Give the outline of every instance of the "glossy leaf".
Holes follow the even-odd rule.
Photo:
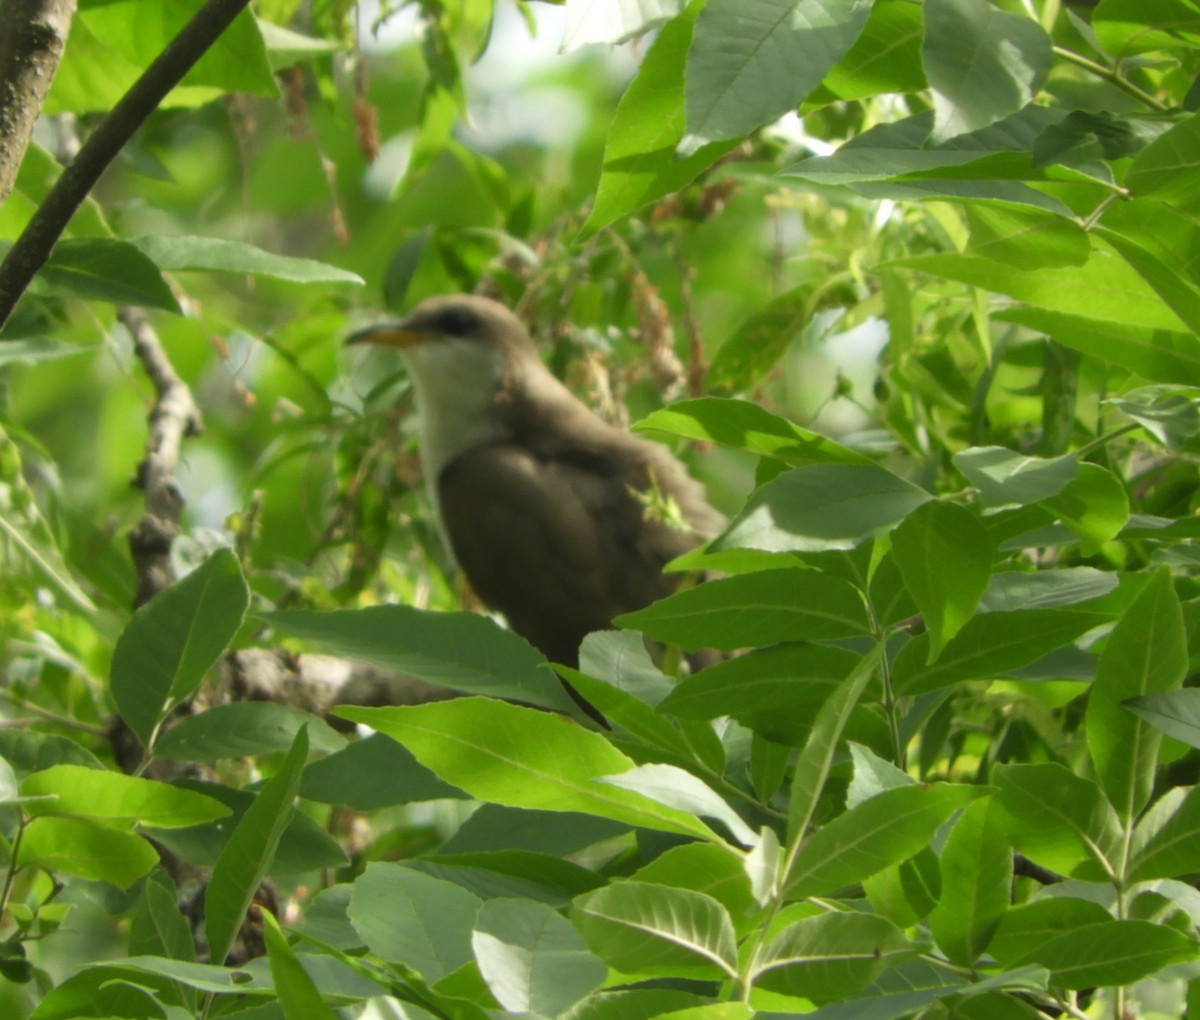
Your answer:
[[[862,598],[849,584],[813,571],[798,569],[780,569],[719,579],[675,593],[645,609],[617,617],[617,625],[636,628],[652,638],[678,645],[686,651],[709,647],[725,650],[762,646],[787,641],[815,641],[868,633],[869,627]]]
[[[892,549],[908,590],[923,615],[929,634],[929,661],[935,661],[948,641],[957,634],[972,615],[988,583],[994,553],[993,542],[977,516],[965,508],[951,503],[931,501],[917,508],[898,526],[892,536]]]
[[[314,641],[332,653],[360,659],[416,677],[427,682],[467,692],[508,698],[569,712],[579,710],[537,651],[513,632],[504,630],[479,614],[426,612],[408,606],[386,605],[363,609],[323,613],[291,609],[262,615],[270,625],[290,635]]]
[[[605,979],[608,969],[604,962],[590,952],[580,934],[554,909],[524,900],[500,898],[488,901],[479,911],[471,938],[474,954],[484,980],[501,1006],[512,1012],[555,1016],[596,989]]]
[[[650,414],[635,425],[635,431],[672,435],[698,441],[709,441],[743,450],[757,455],[775,458],[795,466],[811,464],[868,464],[867,458],[818,433],[803,428],[749,401],[726,398],[707,397],[677,402]]]
[[[336,283],[363,285],[363,280],[358,275],[314,260],[274,254],[246,243],[221,238],[178,235],[153,235],[136,238],[132,243],[158,267],[165,270],[217,271],[265,277],[293,283],[327,284]]]
[[[263,785],[254,802],[242,817],[214,868],[205,893],[205,931],[212,959],[225,961],[260,883],[267,872],[292,810],[308,748],[307,730],[301,729],[278,772]]]
[[[45,816],[33,819],[24,829],[16,861],[18,867],[34,867],[96,881],[107,882],[126,890],[158,864],[158,854],[147,840],[138,835],[82,818]]]
[[[1076,776],[1062,766],[1054,763],[997,766],[993,772],[993,781],[999,789],[999,798],[1010,818],[1009,834],[1017,850],[1051,870],[1069,874],[1088,857],[1107,874],[1115,865],[1121,839],[1121,821],[1098,786],[1090,780]]]
[[[1068,610],[1017,610],[1012,612],[976,614],[948,644],[934,664],[928,666],[927,635],[921,635],[907,643],[896,656],[893,678],[897,691],[911,695],[937,690],[962,681],[1006,676],[1059,648],[1068,645],[1087,631],[1108,622],[1109,618],[1103,614]]]
[[[165,759],[181,761],[206,761],[234,757],[244,757],[289,749],[300,728],[308,726],[312,749],[328,753],[340,750],[346,746],[346,739],[321,720],[307,712],[289,706],[264,702],[237,702],[216,706],[182,720],[165,733],[155,746],[156,755]]]
[[[1008,908],[1012,881],[1012,852],[1007,838],[1004,815],[999,805],[991,798],[969,804],[955,823],[940,854],[941,898],[929,918],[930,930],[939,947],[951,961],[965,967],[972,967],[988,945],[997,926]]]
[[[959,452],[953,459],[955,465],[979,491],[983,503],[992,510],[1025,505],[1054,497],[1063,491],[1077,475],[1079,465],[1073,454],[1051,459],[1030,457],[999,447],[981,447]]]
[[[660,805],[640,795],[595,780],[627,771],[635,764],[601,736],[559,716],[488,699],[464,698],[412,707],[373,709],[343,707],[336,711],[339,716],[374,727],[404,744],[414,756],[441,778],[480,799],[510,806],[542,810],[577,811],[644,827],[716,840],[712,830],[692,816]]]
[[[662,27],[621,100],[609,130],[595,201],[581,234],[586,238],[627,214],[682,187],[737,144],[736,140],[709,143],[683,159],[675,158],[675,148],[685,131],[684,92],[684,70],[698,8],[692,5]],[[599,0],[573,0],[573,6],[588,5],[587,21],[612,19],[620,9]],[[677,0],[633,0],[644,14],[650,15],[654,8],[679,7]],[[572,38],[570,22],[567,31],[568,45]]]
[[[1174,963],[1195,960],[1200,954],[1200,949],[1194,941],[1178,931],[1141,920],[1110,920],[1086,926],[1048,941],[1031,954],[1032,960],[1050,970],[1052,983],[1071,989],[1130,984]]]
[[[273,915],[265,909],[261,911],[264,936],[272,979],[282,1009],[289,1020],[336,1020],[336,1015],[331,1008],[322,1001],[322,997],[313,979],[306,971],[284,935]]]
[[[207,561],[139,609],[116,642],[111,671],[111,689],[123,719],[145,745],[149,745],[156,727],[169,707],[190,696],[238,630],[250,597],[236,557],[227,548],[213,554]]]
[[[577,922],[593,951],[624,973],[677,975],[722,973],[730,977],[736,976],[737,954],[733,924],[723,906],[713,898],[698,892],[642,882],[618,881],[576,900]]]
[[[350,921],[371,951],[384,960],[408,967],[430,983],[437,981],[472,959],[472,932],[482,901],[472,893],[453,883],[432,877],[400,864],[372,862],[355,882],[348,910]]]
[[[885,919],[867,914],[831,912],[793,922],[764,946],[752,975],[755,984],[771,990],[818,1000],[837,999],[861,989],[888,967],[917,951],[905,938],[902,932]]]
[[[813,834],[796,855],[787,879],[789,894],[796,897],[828,894],[867,877],[918,852],[952,813],[987,792],[986,788],[940,784],[931,786],[901,787],[883,792],[847,811]]]
[[[923,51],[926,74],[933,92],[937,117],[934,139],[942,140],[983,128],[1020,109],[1031,101],[1051,68],[1051,42],[1037,22],[1029,17],[1007,13],[982,0],[928,0],[924,10],[926,28]]]
[[[695,145],[720,139],[737,138],[795,108],[845,54],[864,27],[871,5],[863,0],[757,0],[749,5],[741,0],[711,0],[699,14],[689,55],[686,82],[687,132]]]
[[[229,815],[229,809],[215,800],[198,793],[147,779],[77,765],[63,764],[29,775],[20,786],[23,796],[47,798],[26,806],[31,814],[84,817],[101,820],[122,828],[140,824],[163,828],[176,828],[208,822]]]
[[[710,543],[713,549],[745,548],[772,551],[816,552],[851,548],[895,526],[918,506],[932,498],[928,493],[879,466],[852,464],[816,464],[788,471],[757,489],[725,531]]]
[[[1129,825],[1145,805],[1151,793],[1162,732],[1124,708],[1122,703],[1129,698],[1179,689],[1188,670],[1187,638],[1181,609],[1167,568],[1158,570],[1110,633],[1098,664],[1097,677],[1090,690],[1086,718],[1086,741],[1101,784],[1123,821]]]

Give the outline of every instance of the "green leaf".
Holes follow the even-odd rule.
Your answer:
[[[1091,248],[1087,234],[1074,219],[1043,210],[996,201],[991,203],[970,203],[965,210],[971,232],[966,254],[992,259],[1020,269],[1028,270],[1038,267],[1079,266],[1087,261]]]
[[[643,882],[618,881],[575,900],[576,922],[594,952],[623,973],[643,975],[706,976],[719,971],[732,978],[737,975],[737,950],[733,924],[724,907],[716,899],[699,892]]]
[[[753,649],[741,655],[726,659],[684,679],[659,706],[661,711],[689,718],[712,719],[726,714],[758,733],[787,739],[807,733],[809,721],[817,709],[860,662],[861,656],[842,648],[824,645],[785,643],[765,648]]]
[[[230,812],[225,806],[201,794],[155,781],[73,764],[62,764],[28,776],[20,786],[23,796],[52,798],[27,805],[27,810],[34,815],[74,816],[103,820],[121,827],[143,824],[162,828],[176,828],[199,824],[227,816]]]
[[[853,765],[853,775],[846,793],[846,808],[852,808],[887,790],[902,787],[919,785],[918,781],[891,763],[881,758],[864,745],[851,741],[848,745]]]
[[[847,811],[813,834],[797,853],[787,878],[789,896],[800,897],[828,894],[864,879],[888,866],[911,857],[930,841],[937,830],[954,812],[976,798],[988,794],[988,788],[943,784],[929,786],[908,786],[887,790]]]
[[[0,756],[20,777],[61,764],[71,764],[93,769],[106,768],[94,755],[69,738],[32,731],[22,731],[10,728],[0,728]]]
[[[1095,464],[1085,462],[1078,465],[1078,473],[1061,492],[1045,501],[1044,505],[1081,538],[1084,555],[1091,555],[1102,545],[1116,536],[1129,520],[1129,500],[1122,482],[1111,472]]]
[[[790,924],[762,948],[751,976],[756,986],[783,993],[818,1000],[840,1000],[867,985],[886,969],[906,957],[915,955],[918,950],[905,939],[903,932],[883,918],[867,914],[830,912],[814,917],[803,918]]]
[[[941,141],[988,126],[1025,106],[1033,99],[1049,71],[1052,57],[1050,40],[1034,19],[1004,12],[984,0],[927,0],[924,9],[925,31],[923,54],[926,74],[933,93],[937,119],[933,138]]]
[[[746,391],[754,385],[776,365],[788,347],[802,332],[812,316],[816,294],[813,284],[807,283],[776,296],[739,325],[732,335],[722,343],[713,360],[705,379],[705,385],[712,392]],[[825,446],[836,448],[837,444],[811,433],[810,446],[820,440]],[[847,456],[837,458],[844,462],[866,462],[865,458],[855,457],[845,450]],[[764,419],[774,417],[756,405],[749,405],[759,412]],[[791,424],[790,429],[799,435],[807,431]],[[781,436],[786,439],[786,430],[780,429]]]
[[[1141,387],[1104,403],[1115,407],[1132,418],[1173,452],[1179,452],[1187,440],[1200,432],[1200,410],[1197,406],[1197,395],[1195,391],[1174,386],[1157,385]]]
[[[1104,923],[1112,919],[1108,911],[1095,902],[1064,896],[1047,895],[1030,902],[1013,906],[1001,918],[995,933],[988,946],[988,952],[1007,968],[1012,968],[1028,962],[1041,946],[1059,936],[1092,924]]]
[[[335,1012],[324,1003],[316,984],[306,971],[287,940],[273,915],[263,907],[260,912],[271,975],[280,1006],[287,1020],[337,1020]]]
[[[1100,46],[1116,60],[1123,61],[1134,55],[1157,50],[1174,50],[1180,46],[1180,34],[1195,36],[1200,33],[1200,14],[1189,0],[1103,0],[1092,19],[1092,29]]]
[[[690,4],[684,12],[663,26],[621,99],[609,129],[601,175],[591,211],[579,237],[588,238],[625,215],[683,187],[737,144],[737,140],[709,143],[683,159],[677,159],[674,151],[685,130],[684,95],[684,68],[699,5]],[[592,1],[591,10],[611,17],[619,9]],[[664,5],[665,0],[637,0],[638,4]]]
[[[851,464],[816,464],[790,470],[757,489],[724,532],[709,544],[715,550],[742,548],[776,551],[814,552],[850,548],[893,527],[918,506],[932,498],[929,493],[876,465]]]
[[[193,780],[181,780],[180,784],[225,804],[232,811],[232,815],[209,824],[182,829],[152,829],[153,838],[192,863],[205,867],[214,866],[228,847],[230,838],[256,799],[256,794],[249,791]],[[338,842],[324,828],[303,812],[293,812],[286,824],[271,864],[272,874],[278,876],[299,874],[325,868],[337,868],[345,865],[348,859]]]
[[[924,255],[893,260],[887,267],[904,267],[1006,295],[1035,307],[1039,311],[1049,311],[1139,329],[1158,329],[1178,331],[1184,328],[1180,319],[1132,266],[1103,252],[1094,251],[1083,266],[1062,266],[1051,272],[1021,270],[992,260],[953,254]]]
[[[237,825],[215,866],[205,893],[205,930],[211,959],[224,961],[232,946],[259,885],[266,874],[292,811],[308,749],[307,730],[301,729],[278,772],[266,782]]]
[[[514,807],[559,811],[577,811],[644,827],[717,841],[715,834],[696,818],[657,804],[637,794],[595,781],[627,770],[635,764],[599,734],[582,729],[578,724],[559,716],[488,699],[465,698],[410,707],[373,709],[342,707],[335,714],[355,722],[364,723],[398,740],[441,778],[480,799]]]
[[[288,610],[262,614],[264,620],[285,633],[318,643],[332,654],[360,659],[439,685],[466,692],[511,699],[573,713],[579,710],[546,663],[545,658],[523,639],[480,614],[461,612],[435,613],[400,605],[382,605],[363,609],[328,612]]]
[[[1034,308],[1015,307],[993,312],[994,319],[1021,324],[1051,337],[1055,342],[1095,359],[1108,362],[1151,381],[1175,384],[1200,385],[1200,349],[1192,335],[1181,330],[1145,327]]]
[[[1138,153],[1131,163],[1125,178],[1125,186],[1136,194],[1153,197],[1167,203],[1187,205],[1195,199],[1195,185],[1200,169],[1200,114],[1195,114],[1177,123]]]
[[[863,99],[885,93],[909,93],[922,91],[926,85],[920,50],[923,33],[921,9],[907,3],[886,2],[874,4],[863,31],[850,49],[825,77],[821,87],[811,99],[818,101],[827,93],[841,100]]]
[[[703,442],[714,442],[761,456],[774,458],[795,466],[815,464],[870,464],[866,457],[819,434],[798,426],[752,402],[729,398],[707,397],[680,401],[652,413],[634,425],[634,431],[666,434]]]
[[[669,848],[636,872],[633,877],[636,881],[680,888],[705,894],[722,903],[740,933],[753,924],[756,917],[755,902],[746,873],[746,860],[712,844],[693,842]]]
[[[904,645],[896,656],[893,669],[893,682],[896,692],[909,696],[936,690],[967,680],[1005,677],[1072,642],[1089,630],[1111,621],[1109,616],[1081,611],[1033,609],[975,614],[946,646],[935,663],[928,664],[928,635],[920,635]]]
[[[850,584],[816,571],[796,568],[772,570],[718,579],[671,595],[642,610],[618,616],[614,622],[621,627],[634,628],[657,640],[679,645],[687,652],[706,647],[729,650],[773,644],[785,641],[816,641],[869,633],[869,625],[862,597]]]
[[[866,0],[761,0],[748,6],[743,0],[709,0],[698,17],[687,64],[686,85],[687,131],[685,150],[713,140],[738,138],[794,109],[848,51],[865,25],[872,5]]]
[[[109,110],[201,7],[201,0],[164,0],[148,5],[136,0],[113,0],[100,4],[84,4],[73,22],[69,42],[45,107],[46,114],[67,112],[80,113]],[[249,92],[274,98],[279,95],[256,20],[248,9],[239,14],[163,102],[164,109],[198,105],[218,97],[223,92]]]
[[[1048,941],[1031,954],[1031,960],[1051,970],[1051,983],[1071,989],[1132,984],[1173,964],[1196,959],[1200,952],[1194,941],[1178,931],[1142,920],[1107,920],[1066,933]]]
[[[159,881],[152,877],[143,883],[141,894],[130,918],[130,930],[127,951],[130,955],[157,955],[184,961],[194,961],[195,947],[191,926],[179,910],[173,884],[168,888],[169,879],[164,875]]]
[[[634,0],[630,3],[617,6],[606,4],[597,0],[582,0],[567,5],[562,52],[569,52],[583,46],[599,43],[615,44],[625,42],[643,34],[679,12],[682,0]]]
[[[1123,702],[1125,708],[1150,723],[1163,733],[1190,746],[1200,748],[1200,689],[1191,687],[1130,698]]]
[[[1200,333],[1200,290],[1154,253],[1131,239],[1115,231],[1098,226],[1094,232],[1115,249],[1123,258],[1150,286],[1161,299],[1193,333]]]
[[[472,959],[471,935],[482,901],[472,893],[453,883],[429,876],[400,864],[372,862],[356,880],[349,907],[349,919],[370,950],[385,961],[400,964],[414,971],[429,983],[436,982]]]
[[[1106,875],[1112,872],[1112,862],[1117,860],[1121,838],[1121,824],[1112,806],[1095,782],[1076,776],[1056,762],[1039,764],[999,765],[993,771],[992,778],[999,791],[999,798],[1009,816],[1009,835],[1016,849],[1051,870],[1069,874],[1089,856]]]
[[[992,511],[1039,502],[1054,497],[1064,490],[1078,474],[1078,460],[1072,453],[1051,459],[1026,456],[1001,447],[975,447],[955,454],[952,462],[978,491],[984,504]]]
[[[1170,790],[1145,812],[1135,828],[1130,847],[1129,878],[1134,882],[1158,878],[1174,878],[1195,872],[1197,855],[1200,851],[1200,788],[1176,788]]]
[[[833,762],[834,753],[843,731],[868,682],[878,667],[882,650],[877,646],[873,652],[863,657],[859,664],[831,694],[818,712],[807,741],[798,758],[793,774],[788,809],[788,865],[793,860],[802,840],[806,837]]]
[[[358,275],[327,264],[308,259],[274,254],[246,243],[218,238],[181,235],[148,235],[132,239],[131,243],[161,269],[173,271],[189,270],[226,272],[257,276],[297,283],[347,283],[361,286],[365,282]]]
[[[993,575],[980,602],[980,612],[1012,612],[1024,610],[1040,610],[1071,607],[1102,598],[1116,591],[1119,586],[1119,576],[1113,571],[1103,571],[1090,567],[1070,567],[1066,568],[1001,572]]]
[[[42,337],[26,337],[20,338],[4,339],[0,346],[0,366],[16,363],[27,364],[38,364],[84,353],[95,353],[100,349],[98,345],[91,345],[65,342]]]
[[[114,304],[143,306],[178,313],[180,308],[171,289],[156,265],[131,243],[105,238],[66,238],[58,242],[50,259],[39,272],[38,278],[50,285],[80,298],[106,301]]]
[[[441,780],[417,761],[408,750],[383,734],[374,734],[356,741],[330,756],[310,763],[305,769],[300,794],[305,798],[323,803],[345,805],[359,811],[369,811],[398,804],[448,798],[465,798],[465,794]]]
[[[329,753],[344,749],[348,741],[323,721],[309,713],[286,705],[243,701],[213,707],[182,720],[165,733],[155,745],[155,753],[162,758],[178,761],[207,761],[235,757],[246,757],[289,749],[300,728],[308,726],[314,750]]]
[[[55,873],[77,876],[88,880],[108,882],[124,890],[149,872],[158,862],[158,855],[149,842],[140,836],[82,818],[42,816],[34,819],[25,827],[16,859],[17,867],[36,867]]]
[[[955,823],[940,855],[941,896],[929,919],[930,930],[939,947],[952,962],[964,967],[972,967],[987,947],[996,928],[1008,908],[1012,881],[1012,852],[1006,835],[1004,813],[992,797],[969,805]]]
[[[1098,665],[1096,680],[1090,690],[1086,718],[1086,741],[1101,784],[1125,824],[1129,826],[1147,803],[1152,789],[1162,733],[1125,709],[1121,703],[1133,697],[1179,689],[1188,670],[1187,632],[1169,570],[1165,566],[1156,571],[1108,637]]]
[[[994,551],[992,540],[976,514],[965,508],[949,502],[931,501],[917,508],[892,533],[892,550],[908,590],[924,617],[929,634],[929,662],[935,661],[948,641],[958,633],[973,614],[990,578]]]
[[[603,778],[599,781],[642,794],[647,798],[675,809],[722,822],[737,842],[748,847],[757,843],[757,836],[728,803],[698,777],[676,766],[659,763],[647,763],[613,776]]]
[[[556,1016],[600,986],[607,976],[608,969],[605,963],[589,951],[582,937],[570,923],[552,908],[526,900],[499,898],[486,902],[479,911],[470,941],[482,977],[501,1006],[509,1012]]]
[[[214,553],[207,561],[139,609],[116,642],[111,669],[111,690],[123,719],[146,747],[151,744],[156,728],[172,706],[190,697],[240,626],[250,596],[236,557],[226,548]]]

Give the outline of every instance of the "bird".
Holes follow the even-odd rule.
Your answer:
[[[709,505],[703,488],[664,445],[633,435],[598,416],[547,368],[522,320],[506,306],[483,296],[458,294],[427,297],[400,320],[380,323],[353,334],[346,343],[382,345],[398,349],[415,391],[422,470],[445,540],[469,585],[485,605],[504,616],[510,628],[554,662],[577,667],[580,643],[588,633],[611,628],[615,616],[643,608],[676,590],[677,578],[663,573],[664,565],[719,532],[724,518]]]

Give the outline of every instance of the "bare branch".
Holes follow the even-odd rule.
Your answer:
[[[190,390],[174,370],[154,330],[140,310],[124,306],[119,312],[120,319],[132,335],[135,352],[145,368],[156,392],[156,399],[148,418],[149,426],[145,457],[139,466],[135,482],[145,492],[145,508],[142,518],[130,534],[129,541],[138,579],[134,605],[141,606],[175,579],[170,557],[172,542],[179,532],[179,524],[184,502],[175,479],[183,438],[201,432],[201,417]]]
[[[76,10],[76,0],[8,0],[0,9],[0,204],[4,203],[10,194],[36,122],[65,48],[67,36]]]

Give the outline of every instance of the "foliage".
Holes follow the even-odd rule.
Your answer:
[[[258,0],[174,90],[83,207],[0,337],[0,596],[7,725],[0,732],[5,859],[0,1010],[13,1017],[300,1018],[681,1017],[1175,1017],[1200,1011],[1200,813],[1196,658],[1200,332],[1200,7],[1192,0],[695,0],[567,0],[564,55],[504,86],[535,43],[506,19],[552,9],[487,0],[428,0],[372,15],[341,0]],[[479,288],[522,305],[556,369],[611,416],[688,450],[729,526],[676,568],[717,573],[587,639],[578,671],[554,666],[492,620],[458,611],[457,584],[416,479],[405,383],[384,360],[356,363],[337,344],[380,301],[396,311],[430,292]],[[143,454],[145,399],[117,306],[143,306],[204,411],[206,434],[186,440],[179,483],[192,506],[173,552],[183,578],[133,613],[135,575],[123,539],[142,508],[127,481]],[[336,709],[338,728],[296,706],[241,700],[217,664],[226,652],[278,644],[366,660],[469,696],[426,704]],[[199,5],[198,0],[82,2],[45,113],[75,115],[87,132]],[[2,236],[14,240],[59,174],[53,155],[35,143],[0,214]],[[181,914],[165,852],[212,873],[196,917]],[[650,657],[642,635],[676,648],[741,652],[690,676]],[[117,768],[110,721],[119,712],[139,749],[133,775]],[[556,670],[609,719],[601,729],[563,696]],[[266,955],[231,958],[248,909]],[[629,81],[598,43],[636,40]],[[417,39],[391,49],[372,38],[411,16]]]

